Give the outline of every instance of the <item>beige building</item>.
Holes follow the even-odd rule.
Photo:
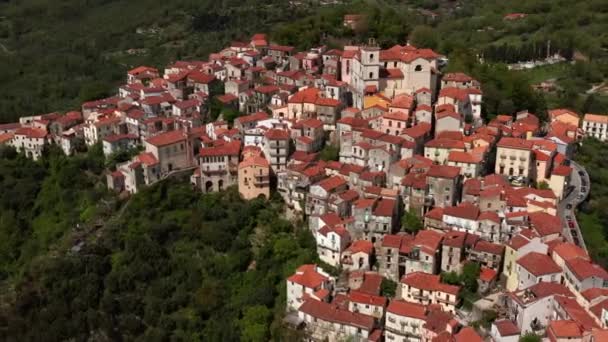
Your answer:
[[[504,137],[497,143],[497,149],[495,169],[495,173],[501,175],[509,177],[511,181],[515,180],[528,185],[535,177],[535,167],[534,154],[532,150],[533,141],[516,138]]]
[[[267,200],[270,195],[270,169],[268,161],[262,155],[254,155],[246,158],[238,165],[238,186],[239,192],[244,199],[252,199],[263,195]]]
[[[183,169],[192,165],[193,161],[192,152],[188,142],[187,135],[180,130],[175,130],[173,131],[165,132],[149,138],[145,142],[145,151],[153,154],[160,164],[160,170],[161,174],[165,174],[175,170]]]

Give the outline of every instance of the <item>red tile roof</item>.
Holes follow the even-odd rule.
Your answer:
[[[448,161],[453,162],[473,164],[478,164],[482,162],[484,158],[480,155],[467,152],[459,151],[450,151],[449,155],[448,156]]]
[[[430,291],[435,291],[447,293],[454,295],[457,295],[460,291],[460,286],[449,285],[440,282],[440,276],[421,272],[412,272],[407,274],[401,279],[401,283],[405,284],[413,288],[425,290]]]
[[[351,302],[368,305],[378,306],[385,307],[387,301],[386,297],[374,295],[362,292],[355,290],[351,290],[348,297]]]
[[[288,140],[290,137],[289,132],[290,131],[281,129],[271,128],[266,131],[264,135],[267,139],[272,140]]]
[[[456,72],[452,73],[447,73],[443,75],[442,80],[442,81],[459,82],[469,82],[473,80],[473,78],[468,75],[464,73],[459,72]]]
[[[374,326],[374,317],[365,315],[358,313],[354,313],[347,310],[341,309],[331,304],[314,300],[315,299],[308,299],[300,306],[299,311],[324,321],[341,324],[352,326],[371,331]]]
[[[299,103],[297,104],[309,103],[313,104],[316,103],[317,99],[318,99],[320,90],[316,88],[306,88],[306,89],[298,91],[289,98],[288,102],[291,103]]]
[[[435,148],[452,149],[458,149],[465,150],[465,144],[463,141],[459,140],[447,139],[437,138],[426,142],[425,147]]]
[[[483,342],[483,340],[475,330],[471,327],[463,327],[455,336],[455,342]]]
[[[494,243],[483,240],[479,240],[472,249],[475,251],[483,252],[496,255],[502,255],[505,249],[504,245]]]
[[[409,317],[424,320],[426,319],[427,310],[425,306],[420,304],[408,302],[402,300],[394,299],[389,304],[386,311],[400,316]]]
[[[568,242],[563,242],[555,246],[552,253],[559,255],[563,260],[568,260],[576,258],[580,258],[590,260],[588,255],[586,251],[580,247]]]
[[[28,127],[22,127],[17,129],[14,133],[15,136],[19,135],[24,136],[25,136],[30,139],[41,139],[45,138],[48,134],[46,130],[38,128]]]
[[[530,150],[532,149],[533,141],[523,139],[507,137],[503,137],[497,144],[497,147],[510,148],[517,149]]]
[[[296,270],[295,274],[291,275],[287,280],[291,282],[299,284],[305,287],[314,289],[320,287],[328,278],[317,271],[317,266],[313,264],[306,264],[301,266]]]
[[[363,240],[355,240],[347,249],[347,251],[349,251],[354,254],[359,253],[364,253],[369,255],[373,254],[374,248],[374,247],[371,241]]]
[[[237,156],[240,154],[240,150],[241,146],[240,141],[235,141],[223,143],[223,142],[214,146],[202,148],[200,150],[199,155],[204,157],[207,156]]]
[[[542,236],[546,236],[556,234],[560,234],[562,230],[562,224],[561,220],[558,216],[554,216],[544,212],[533,212],[528,215],[530,221],[531,227],[535,230]]]
[[[167,132],[161,133],[157,135],[147,139],[146,142],[150,144],[155,146],[160,147],[177,143],[181,142],[186,140],[186,136],[182,131],[178,130],[175,130]]]
[[[603,279],[604,281],[608,281],[608,272],[602,267],[586,259],[580,258],[575,258],[566,260],[566,265],[573,275],[580,281],[593,277]]]
[[[556,306],[561,307],[569,317],[585,330],[590,330],[599,327],[595,320],[591,316],[581,305],[577,303],[576,299],[557,295],[555,298]]]
[[[405,129],[403,130],[402,135],[406,135],[414,139],[427,135],[431,130],[432,126],[428,123],[420,123],[418,124],[413,126]]]
[[[458,205],[446,207],[444,209],[444,215],[445,215],[472,220],[477,220],[480,212],[479,207],[469,202],[463,202]]]
[[[137,156],[137,160],[142,163],[146,165],[150,166],[158,164],[159,161],[157,159],[152,153],[148,152],[146,153],[142,153]]]
[[[395,200],[386,198],[381,198],[377,203],[377,204],[373,212],[373,215],[377,216],[388,217],[392,217],[394,212],[397,205],[397,203]]]
[[[498,320],[493,323],[496,327],[499,333],[502,337],[518,335],[520,334],[520,330],[519,329],[512,321],[507,319],[502,319],[504,320]]]
[[[335,189],[346,184],[347,182],[342,177],[338,176],[333,176],[322,180],[316,184],[322,188],[326,191],[330,192]]]
[[[578,338],[582,337],[583,333],[580,326],[575,322],[571,320],[555,320],[553,321],[549,321],[548,331],[548,335],[555,338],[560,339],[567,339]]]
[[[460,168],[451,166],[443,165],[432,165],[429,170],[427,174],[428,177],[441,178],[455,178],[459,176],[460,172]]]
[[[496,279],[497,273],[495,270],[489,268],[483,267],[482,267],[480,271],[479,279],[483,281],[488,283]]]
[[[257,112],[252,114],[236,118],[235,120],[242,124],[259,121],[264,120],[269,118],[268,114],[264,112]]]
[[[537,277],[550,274],[559,273],[563,270],[547,255],[536,252],[530,252],[517,260],[517,264],[518,264],[525,269],[530,273]]]

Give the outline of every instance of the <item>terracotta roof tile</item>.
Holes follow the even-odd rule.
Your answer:
[[[536,252],[530,252],[517,260],[517,264],[518,264],[532,274],[537,277],[545,275],[557,273],[561,273],[561,268],[547,255]]]

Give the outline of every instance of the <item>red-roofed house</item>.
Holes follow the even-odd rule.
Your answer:
[[[239,191],[241,187],[239,181],[239,159],[241,146],[240,141],[227,142],[223,140],[216,140],[209,147],[204,147],[199,150],[198,161],[199,171],[192,176],[191,181],[204,193],[221,191],[232,185],[239,185]],[[243,164],[243,171],[254,169],[259,173],[261,169],[263,174],[266,167],[259,158],[255,163],[249,164]],[[260,180],[265,187],[269,181],[266,173],[266,178],[262,177]],[[245,174],[242,172],[243,190],[247,189],[245,182]],[[247,179],[248,184],[254,181]],[[257,190],[250,193],[255,194]],[[247,190],[243,192],[249,193]]]
[[[392,299],[386,310],[385,327],[385,336],[387,341],[407,341],[414,338],[421,339],[421,326],[426,322],[427,309],[424,305],[396,299]]]
[[[374,317],[377,319],[381,319],[384,315],[384,310],[386,306],[387,300],[385,297],[377,295],[367,293],[355,290],[351,290],[348,295],[349,305],[349,311],[363,314]]]
[[[424,205],[439,207],[445,207],[454,205],[458,199],[457,195],[459,192],[461,184],[460,169],[456,167],[443,165],[432,165],[427,174],[426,180],[428,192],[427,196],[431,200]]]
[[[585,114],[583,119],[582,128],[584,132],[587,137],[594,137],[602,141],[608,140],[608,115],[594,114]]]
[[[375,327],[375,322],[374,317],[350,311],[332,304],[317,301],[313,299],[308,299],[303,303],[299,309],[298,316],[305,324],[305,328],[307,335],[314,340],[320,340],[339,341],[354,337],[362,341],[365,341],[372,337],[372,333]]]
[[[442,310],[453,313],[455,313],[456,306],[459,302],[458,295],[460,291],[460,287],[441,283],[439,275],[430,274],[419,272],[407,273],[401,280],[399,297],[406,301],[426,305],[434,304],[441,306]]]
[[[306,264],[299,267],[294,274],[287,278],[287,310],[297,310],[306,300],[308,298],[312,296],[318,291],[323,289],[331,291],[335,282],[335,281],[331,276],[316,265],[312,264]]]
[[[511,180],[517,180],[522,185],[529,184],[535,177],[535,155],[532,150],[533,141],[508,137],[503,137],[497,144],[497,148],[495,169],[495,173],[501,175],[510,177]]]
[[[494,342],[518,342],[520,337],[520,330],[511,320],[505,319],[497,320],[492,323],[490,335]]]
[[[193,150],[191,142],[186,134],[180,130],[173,130],[175,131],[164,132],[149,138],[145,142],[145,151],[153,154],[160,163],[160,172],[163,174],[176,170],[182,169],[193,165]]]
[[[550,321],[547,330],[547,336],[550,342],[573,341],[582,341],[583,333],[584,332],[582,328],[579,324],[572,320],[553,320],[555,321]]]
[[[331,194],[344,192],[347,188],[347,181],[343,178],[339,176],[333,176],[324,179],[313,185],[311,185],[309,193],[306,199],[306,204],[305,211],[307,215],[319,216],[328,212],[328,201]]]
[[[562,276],[562,270],[548,255],[535,252],[530,252],[517,260],[517,269],[519,282],[518,289],[524,289],[540,282],[560,283]]]
[[[318,230],[315,235],[317,249],[317,253],[320,259],[330,265],[336,267],[340,265],[340,263],[343,251],[347,248],[351,241],[350,235],[347,229],[341,224],[335,225],[325,225]]]
[[[447,163],[448,157],[450,152],[454,151],[458,151],[465,152],[465,145],[463,141],[444,138],[436,138],[429,141],[425,144],[424,153],[425,157],[431,159],[437,164],[443,165]]]
[[[18,151],[23,152],[29,159],[38,160],[42,155],[44,148],[48,142],[48,133],[44,128],[22,127],[15,130],[9,144],[14,147]]]
[[[505,245],[504,265],[502,273],[506,278],[506,289],[509,291],[514,291],[518,288],[519,282],[518,275],[517,260],[530,252],[539,252],[543,254],[546,254],[548,250],[548,246],[542,242],[540,237],[537,233],[532,236],[525,234],[519,234],[512,237]],[[528,230],[529,232],[533,232],[532,230]]]
[[[350,271],[369,270],[371,265],[371,260],[374,253],[374,247],[371,241],[363,240],[357,240],[352,242],[352,243],[342,254],[340,263],[343,269]]]
[[[354,202],[352,209],[352,214],[355,219],[355,225],[354,230],[356,233],[355,239],[365,239],[375,243],[381,241],[384,235],[392,233],[398,226],[399,217],[398,214],[398,201],[388,198],[376,198],[372,199],[362,198]]]
[[[591,288],[608,288],[608,272],[602,267],[592,262],[587,258],[577,257],[565,260],[565,267],[563,268],[565,283],[568,288],[574,292],[578,293]]]
[[[481,175],[481,173],[484,167],[484,155],[472,152],[450,151],[448,155],[447,161],[447,165],[452,166],[459,167],[464,180],[471,178],[475,178]]]

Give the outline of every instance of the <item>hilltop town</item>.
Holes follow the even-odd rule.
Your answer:
[[[129,70],[115,96],[84,103],[78,111],[22,117],[18,123],[0,125],[0,144],[11,146],[36,161],[50,144],[57,145],[68,156],[79,152],[83,146],[102,145],[105,156],[137,149],[136,155],[107,171],[107,188],[127,196],[172,176],[187,176],[193,187],[202,193],[217,192],[235,186],[244,200],[279,195],[286,204],[288,217],[304,217],[315,240],[320,264],[303,264],[285,281],[287,296],[284,324],[314,340],[397,341],[518,341],[520,336],[532,334],[554,341],[608,341],[608,272],[590,259],[573,210],[588,196],[591,183],[586,170],[571,159],[583,137],[607,140],[608,116],[551,108],[546,123],[527,110],[484,121],[482,84],[468,74],[442,72],[449,59],[434,51],[405,44],[382,49],[372,38],[365,44],[334,49],[320,46],[304,51],[270,42],[265,34],[256,34],[248,41],[234,42],[205,61],[177,61],[161,70],[144,65]],[[358,16],[345,16],[344,26],[356,25]]]

